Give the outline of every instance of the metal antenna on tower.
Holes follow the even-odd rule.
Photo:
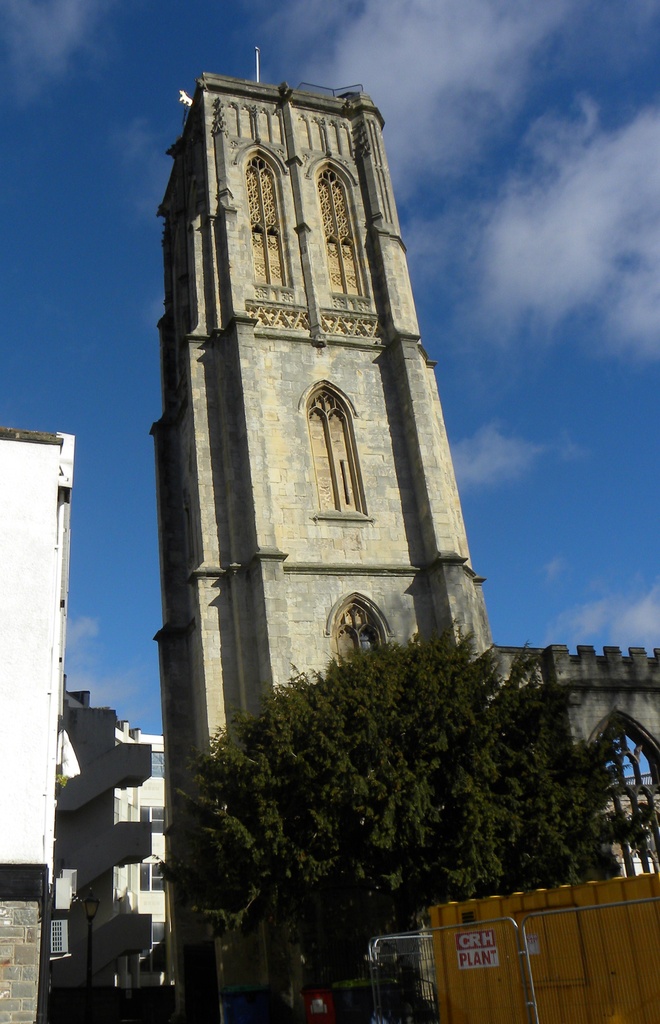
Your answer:
[[[260,81],[260,48],[256,46],[255,47],[256,74],[256,82],[259,83]]]

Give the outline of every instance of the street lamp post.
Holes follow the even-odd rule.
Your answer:
[[[87,951],[85,1007],[84,1024],[93,1024],[93,1000],[92,977],[93,941],[92,934],[93,922],[97,912],[100,902],[99,898],[95,897],[91,888],[90,889],[88,895],[81,900],[85,912],[87,923]]]

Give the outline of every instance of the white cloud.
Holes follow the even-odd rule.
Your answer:
[[[491,423],[480,428],[473,437],[461,440],[452,445],[452,453],[459,486],[463,489],[493,485],[519,478],[530,468],[537,457],[545,451],[547,447],[516,437],[504,435],[497,424]]]
[[[67,644],[65,664],[67,690],[71,692],[89,691],[92,706],[114,708],[119,716],[148,732],[157,732],[160,728],[159,691],[157,681],[153,678],[154,670],[148,666],[133,663],[125,666],[117,664],[116,669],[109,673],[98,620],[92,617],[83,616],[76,618],[70,618],[67,624]]]
[[[171,158],[166,155],[164,141],[158,138],[153,130],[143,118],[135,118],[127,125],[117,129],[110,135],[110,144],[116,158],[122,166],[126,175],[126,194],[137,212],[153,225],[155,212],[158,208],[163,196],[172,164]]]
[[[589,319],[599,328],[600,344],[646,357],[660,358],[660,175],[660,109],[648,108],[622,127],[605,131],[599,124],[597,110],[584,101],[579,117],[570,123],[545,119],[538,123],[529,139],[533,160],[532,170],[512,178],[485,228],[481,247],[482,309],[490,320],[494,315],[512,331],[531,324],[550,333],[571,315]]]
[[[601,0],[596,17],[588,0],[424,0],[294,0],[271,17],[270,29],[290,55],[290,64],[303,53],[303,78],[334,88],[362,83],[380,107],[388,123],[387,134],[388,153],[397,177],[398,195],[407,187],[427,183],[437,171],[457,171],[523,107],[531,87],[566,64],[582,62],[587,45],[601,62],[613,53],[612,39],[617,38],[615,61],[624,62],[644,44],[639,26],[658,16],[658,0],[623,5],[617,0]],[[574,54],[576,34],[580,40],[579,52]],[[552,47],[552,59],[545,58]]]
[[[660,579],[651,586],[641,590],[638,584],[625,593],[609,593],[595,600],[577,605],[562,613],[551,627],[551,639],[547,642],[592,643],[620,645],[623,637],[627,645],[646,647],[649,651],[660,646]]]
[[[99,628],[98,620],[90,617],[83,616],[76,618],[70,618],[67,624],[67,656],[69,660],[81,662],[85,660],[89,655],[90,646],[89,641],[98,636]]]
[[[370,0],[312,4],[304,0],[304,16],[299,2],[290,5],[287,29],[300,49],[306,44],[314,57],[308,72],[313,81],[340,87],[361,82],[383,110],[388,121],[387,141],[390,158],[398,171],[408,171],[415,181],[437,170],[456,170],[521,102],[533,65],[534,54],[582,0],[550,0],[542,4],[517,0]],[[320,53],[318,43],[322,37],[324,46]],[[313,28],[314,42],[308,37]]]
[[[649,110],[622,127],[601,129],[596,109],[585,102],[580,116],[567,123],[545,118],[530,135],[524,170],[511,177],[497,204],[475,198],[461,210],[453,192],[450,212],[438,217],[444,199],[439,176],[467,171],[483,196],[491,193],[518,130],[515,118],[525,118],[528,99],[537,104],[544,88],[559,83],[551,99],[559,103],[585,68],[611,68],[616,78],[656,44],[660,4],[655,0],[630,3],[602,0],[597,9],[588,0],[336,0],[292,0],[273,15],[271,25],[292,60],[307,51],[302,64],[306,79],[337,87],[362,82],[387,117],[386,141],[399,198],[425,190],[425,210],[405,229],[418,281],[433,275],[454,293],[462,335],[478,321],[478,334],[492,336],[494,322],[503,339],[521,330],[537,343],[572,316],[584,320],[603,346],[652,358],[660,354],[660,203],[657,171],[660,129],[657,111]],[[498,151],[486,181],[481,163],[492,142],[506,143],[507,151]]]
[[[585,447],[572,439],[567,431],[563,431],[557,444],[553,446],[562,461],[567,462],[577,461],[583,459],[589,455],[589,450]]]
[[[543,572],[548,583],[553,582],[561,577],[565,572],[567,568],[567,564],[566,559],[562,556],[555,556],[543,566]]]
[[[33,96],[47,80],[62,75],[67,69],[73,54],[92,45],[99,18],[114,4],[116,0],[0,0],[0,38],[10,69],[9,81],[13,81],[15,94]]]

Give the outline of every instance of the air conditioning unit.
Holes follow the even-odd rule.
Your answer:
[[[57,910],[69,910],[71,906],[72,901],[77,889],[77,869],[63,869],[59,877],[55,878],[55,889],[54,908]]]
[[[64,919],[51,919],[51,954],[56,955],[61,955],[69,953],[68,938],[68,920]]]

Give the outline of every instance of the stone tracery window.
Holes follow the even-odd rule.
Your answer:
[[[613,790],[612,799],[615,810],[628,818],[641,815],[645,824],[636,847],[632,847],[625,843],[614,849],[621,861],[624,874],[629,875],[660,871],[660,760],[654,746],[635,724],[621,716],[623,728],[619,736],[620,754],[618,760],[623,779],[623,785]]]
[[[277,208],[275,182],[272,170],[263,158],[257,156],[252,158],[248,164],[246,174],[248,202],[251,225],[253,256],[256,280],[263,283],[276,284],[285,284],[284,275],[280,226]]]
[[[350,294],[360,294],[355,254],[355,245],[351,226],[345,187],[336,173],[328,167],[320,175],[318,185],[329,273],[332,291]]]
[[[352,653],[357,650],[367,651],[379,646],[383,643],[382,628],[378,622],[375,615],[365,602],[356,597],[343,607],[336,616],[333,634],[333,641],[336,655],[340,658],[348,657]]]
[[[312,453],[316,478],[320,511],[365,512],[350,413],[348,406],[335,391],[328,387],[314,392],[308,403],[308,421]]]

